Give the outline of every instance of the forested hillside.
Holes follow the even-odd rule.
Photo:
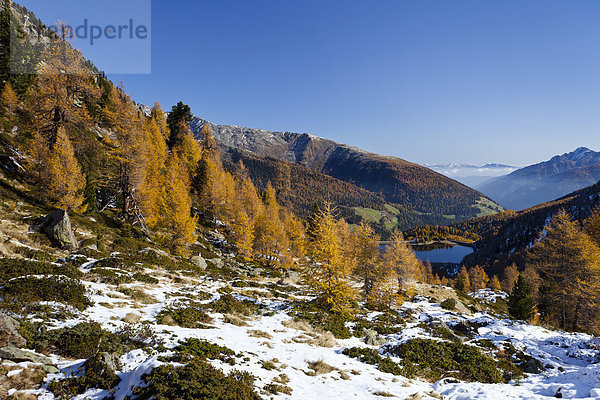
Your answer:
[[[423,224],[438,224],[445,225],[455,221],[501,211],[500,207],[477,191],[424,167],[395,157],[385,157],[308,134],[269,131],[214,124],[195,116],[191,123],[191,127],[197,137],[201,137],[201,130],[206,126],[210,128],[218,144],[226,151],[230,149],[247,151],[259,156],[274,158],[286,162],[296,163],[318,172],[362,188],[382,198],[386,202],[409,212],[401,217],[400,228],[406,229]],[[322,196],[327,197],[327,185],[321,184],[323,188]]]

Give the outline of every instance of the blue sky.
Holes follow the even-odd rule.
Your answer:
[[[600,151],[600,1],[590,0],[418,0],[338,0],[232,0],[190,1],[152,1],[152,74],[109,75],[114,82],[122,81],[133,100],[151,105],[156,99],[166,108],[180,100],[190,105],[194,113],[214,122],[274,130],[308,132],[372,151],[421,163],[455,162],[529,164],[584,146]],[[89,17],[124,18],[122,8],[113,0],[102,1],[46,0],[24,0],[20,1],[49,24],[61,15],[67,21]],[[92,54],[82,50],[99,66],[108,68],[117,58],[109,46]],[[132,6],[126,14],[143,17],[147,11]],[[124,0],[129,5],[149,0]]]

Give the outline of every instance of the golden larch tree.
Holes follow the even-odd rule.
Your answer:
[[[76,209],[80,207],[84,200],[83,191],[85,187],[86,181],[78,161],[75,156],[73,148],[64,128],[60,127],[57,131],[56,140],[52,146],[42,176],[42,180],[48,191],[48,196],[54,205],[60,208],[67,209]]]
[[[318,299],[324,307],[336,312],[343,313],[350,312],[351,303],[356,299],[356,291],[347,282],[351,269],[344,259],[340,230],[346,229],[337,220],[335,210],[329,202],[319,209],[315,218],[313,235],[309,247],[311,263],[307,271],[307,276],[317,293]]]
[[[425,274],[425,270],[422,262],[416,256],[414,251],[407,246],[401,231],[395,230],[392,234],[390,242],[386,247],[383,259],[386,264],[396,269],[400,286],[402,288],[408,287],[413,282],[424,279]]]
[[[166,169],[164,199],[162,203],[164,207],[162,221],[167,233],[166,238],[171,248],[181,250],[196,240],[196,236],[197,216],[192,217],[191,212],[192,201],[186,176],[186,168],[183,161],[179,157],[177,153],[171,153],[167,161]]]

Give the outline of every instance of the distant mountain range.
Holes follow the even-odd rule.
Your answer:
[[[600,180],[600,152],[596,152],[584,147],[581,147],[572,152],[557,156],[547,161],[519,169],[505,176],[496,178],[475,186],[479,190],[505,207],[510,209],[519,210],[562,197],[567,194],[596,183]]]
[[[424,166],[473,188],[496,177],[506,175],[518,169],[518,167],[503,164],[493,163],[488,163],[484,165],[478,165],[453,163],[451,164],[424,164]]]
[[[248,162],[257,167],[250,170],[251,177],[259,186],[270,180],[283,198],[288,197],[290,201],[307,203],[308,198],[296,198],[301,196],[285,195],[286,191],[300,190],[312,193],[310,199],[326,200],[337,198],[336,202],[351,205],[354,199],[342,199],[346,193],[374,205],[367,207],[359,205],[354,206],[373,210],[356,210],[362,217],[376,215],[375,219],[389,227],[394,226],[394,217],[398,226],[404,229],[425,223],[434,224],[446,224],[481,215],[492,214],[503,209],[477,191],[423,166],[398,158],[374,154],[346,145],[305,133],[277,132],[226,125],[217,125],[196,116],[190,125],[199,140],[203,126],[209,126],[215,139],[220,146],[225,159],[234,162],[241,159],[244,163]],[[345,183],[345,187],[339,184],[332,185],[331,178]],[[308,204],[293,204],[297,208],[306,208]],[[336,193],[330,193],[330,187],[335,187]],[[298,187],[301,175],[303,188]],[[258,168],[259,163],[270,168]],[[311,170],[303,174],[302,168]],[[382,214],[373,213],[374,209]]]
[[[600,204],[600,182],[568,194],[556,200],[540,204],[521,211],[515,211],[511,210],[489,216],[472,219],[455,224],[452,227],[480,235],[482,239],[475,243],[475,251],[464,258],[463,263],[469,266],[479,265],[487,267],[490,273],[500,274],[504,268],[512,263],[519,265],[524,265],[526,252],[535,242],[552,216],[561,210],[566,210],[572,215],[573,219],[581,221],[590,216],[593,209]]]

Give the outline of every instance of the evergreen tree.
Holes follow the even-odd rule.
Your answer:
[[[190,107],[181,101],[172,107],[172,109],[167,118],[167,123],[170,133],[168,141],[168,145],[170,149],[180,143],[188,133],[189,125],[193,118]]]
[[[531,286],[524,277],[520,274],[512,291],[508,298],[508,311],[511,317],[519,320],[530,321],[535,315],[535,301],[533,295],[533,291]]]

